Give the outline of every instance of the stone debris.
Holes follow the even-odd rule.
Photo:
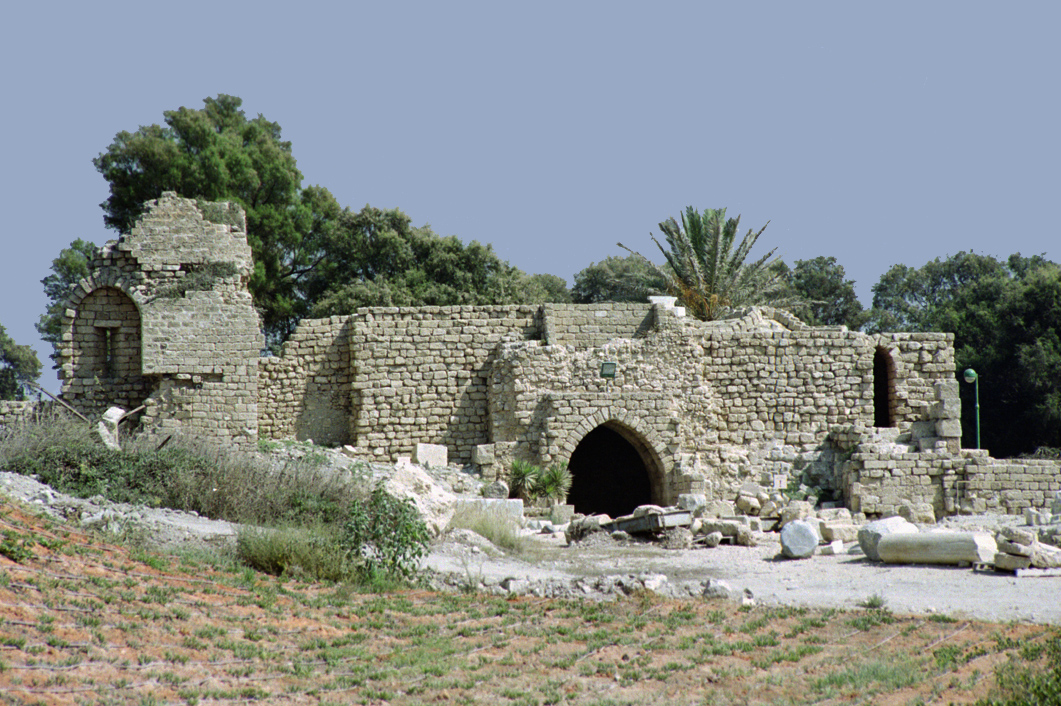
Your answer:
[[[930,564],[968,566],[992,563],[997,550],[995,539],[990,534],[983,532],[964,532],[934,531],[913,533],[899,532],[885,533],[877,543],[876,550],[881,561],[892,564]]]
[[[780,533],[781,547],[782,553],[785,557],[793,559],[800,559],[812,556],[816,551],[821,540],[816,524],[805,520],[795,520],[785,524]]]
[[[1061,568],[1061,548],[1040,541],[1040,533],[1016,527],[1007,526],[1001,528],[996,536],[997,550],[993,558],[994,569],[1001,571],[1019,571],[1033,568],[1043,570]]]
[[[872,561],[881,561],[877,549],[880,539],[887,535],[897,533],[916,533],[920,530],[916,526],[900,516],[895,516],[868,523],[859,530],[857,537],[860,547],[867,558]]]

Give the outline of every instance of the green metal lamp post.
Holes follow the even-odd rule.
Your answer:
[[[976,420],[976,448],[980,450],[980,410],[978,392],[978,375],[974,369],[970,368],[964,371],[963,376],[966,382],[974,385]]]

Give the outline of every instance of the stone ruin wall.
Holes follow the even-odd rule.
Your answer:
[[[128,233],[102,247],[90,265],[90,275],[75,287],[66,303],[59,363],[63,397],[84,413],[97,416],[115,404],[129,410],[144,405],[142,425],[160,436],[177,433],[192,434],[218,441],[248,443],[257,436],[258,360],[263,341],[247,285],[252,266],[243,212],[230,204],[202,204],[168,193],[148,204],[146,212]]]
[[[982,453],[959,450],[960,415],[951,336],[940,334],[867,335],[838,328],[809,328],[785,313],[754,310],[729,321],[706,323],[684,318],[663,304],[622,304],[473,307],[369,308],[348,316],[302,321],[279,357],[259,357],[263,342],[246,284],[252,267],[243,214],[227,204],[201,204],[165,193],[128,234],[102,248],[67,303],[60,361],[64,398],[86,413],[96,415],[115,403],[130,409],[143,404],[142,426],[155,434],[187,433],[226,443],[251,444],[256,438],[299,438],[326,444],[352,444],[379,461],[410,454],[417,442],[444,444],[455,464],[479,463],[496,473],[512,457],[543,463],[566,460],[586,433],[604,423],[619,429],[655,469],[653,493],[664,502],[690,490],[724,497],[745,479],[778,486],[778,478],[804,477],[838,489],[853,508],[871,514],[891,514],[904,502],[929,502],[941,513],[1044,507],[1061,487],[1061,463],[1045,461],[997,461]],[[887,360],[887,407],[895,428],[874,429],[875,357]],[[26,404],[0,404],[0,425],[26,415]],[[617,362],[616,379],[600,377],[600,362]]]

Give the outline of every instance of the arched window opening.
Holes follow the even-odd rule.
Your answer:
[[[890,354],[885,348],[877,347],[874,356],[874,427],[896,427],[896,400],[895,395],[896,371],[895,364]]]

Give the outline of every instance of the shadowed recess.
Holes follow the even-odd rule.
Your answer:
[[[570,459],[569,469],[574,477],[567,501],[574,505],[576,512],[587,514],[605,513],[614,518],[631,513],[637,506],[652,503],[652,489],[648,470],[638,450],[619,432],[607,426],[600,426],[588,433],[577,446]]]

